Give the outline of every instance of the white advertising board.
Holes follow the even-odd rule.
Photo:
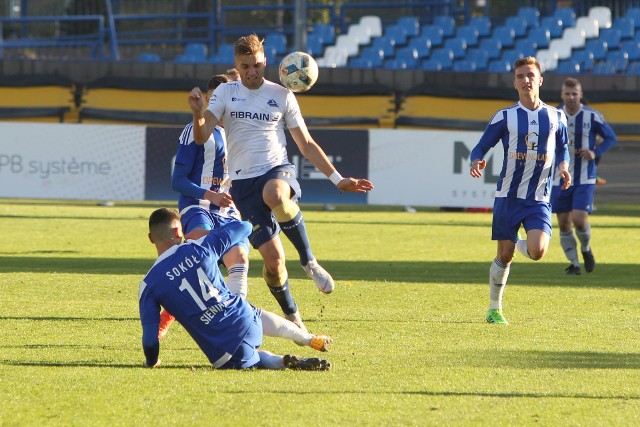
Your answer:
[[[477,179],[470,176],[470,153],[481,137],[482,132],[422,130],[381,130],[370,130],[369,137],[369,177],[376,187],[369,195],[367,203],[377,205],[393,205],[447,207],[474,207],[487,208],[492,207],[496,185],[503,159],[502,145],[498,144],[484,158],[489,162],[482,178]]]
[[[145,149],[145,126],[135,126],[67,124],[0,123],[0,198],[40,198],[118,200],[144,200]]]

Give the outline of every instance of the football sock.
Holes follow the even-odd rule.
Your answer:
[[[582,252],[586,252],[590,251],[591,228],[589,223],[586,228],[586,229],[581,231],[581,230],[576,229],[576,234],[581,244],[581,250]]]
[[[510,269],[510,265],[505,265],[495,258],[492,263],[490,269],[490,309],[495,309],[502,310],[502,299]]]
[[[243,299],[246,299],[248,292],[248,264],[236,264],[231,266],[228,270],[228,275],[226,283],[230,291],[234,294],[239,296]]]
[[[531,259],[531,258],[528,252],[527,244],[527,240],[526,239],[522,239],[517,241],[515,247],[516,251],[520,253],[526,257],[527,258]]]
[[[571,261],[572,265],[576,266],[580,265],[576,248],[577,243],[574,236],[573,230],[566,232],[560,232],[560,243],[563,250],[567,258]]]
[[[268,351],[264,350],[259,350],[258,353],[260,357],[260,361],[258,365],[259,368],[266,369],[281,370],[286,368],[283,363],[282,356],[276,355]]]
[[[267,336],[289,339],[302,346],[307,346],[310,342],[314,335],[304,331],[292,322],[281,317],[271,312],[265,310],[261,310],[261,319],[263,327],[263,334]]]
[[[274,208],[273,212],[283,232],[297,251],[302,265],[306,265],[309,261],[314,258],[311,250],[304,220],[299,207],[296,203],[290,200],[287,200],[280,205]]]

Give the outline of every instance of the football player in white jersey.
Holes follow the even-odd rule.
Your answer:
[[[581,270],[573,228],[580,242],[585,270],[590,273],[594,270],[596,262],[590,246],[591,232],[588,216],[592,211],[597,174],[596,159],[616,144],[616,134],[605,121],[600,113],[582,104],[583,91],[580,82],[574,78],[568,78],[563,83],[561,94],[563,109],[567,116],[570,153],[570,163],[569,170],[573,177],[572,186],[565,190],[560,190],[560,179],[557,175],[554,180],[551,200],[553,212],[557,214],[560,231],[560,244],[566,256],[571,263],[565,270],[568,275],[581,275]],[[602,143],[596,143],[599,136]]]
[[[494,115],[477,145],[471,152],[471,177],[480,178],[487,162],[483,158],[490,149],[501,142],[504,150],[504,162],[498,181],[493,210],[492,240],[497,240],[497,254],[490,268],[490,307],[485,318],[489,323],[508,324],[502,312],[502,299],[513,257],[516,250],[532,260],[540,260],[547,251],[552,228],[550,199],[551,175],[555,165],[558,169],[558,174],[563,181],[562,188],[568,188],[571,183],[571,175],[568,170],[569,158],[567,139],[566,117],[562,111],[547,105],[540,100],[539,93],[543,80],[539,63],[534,57],[527,57],[516,60],[514,66],[514,86],[519,95],[519,103],[499,111]],[[528,236],[524,240],[518,239],[518,230],[522,224]]]
[[[189,93],[188,102],[194,117],[194,136],[198,144],[204,143],[220,119],[225,123],[228,151],[228,168],[232,182],[231,195],[243,218],[251,222],[254,228],[248,240],[260,253],[264,261],[263,276],[271,292],[279,303],[286,317],[304,329],[304,325],[290,291],[283,247],[278,234],[282,230],[298,252],[303,269],[323,293],[331,293],[335,286],[333,279],[318,263],[312,253],[303,218],[297,201],[301,195],[300,186],[296,179],[296,168],[289,162],[286,149],[285,126],[289,130],[301,153],[342,191],[353,192],[367,192],[374,188],[369,180],[342,177],[309,133],[294,95],[291,91],[264,78],[266,62],[262,40],[254,34],[239,38],[234,47],[234,61],[241,80],[222,85],[214,92],[205,111],[205,97],[197,86]]]

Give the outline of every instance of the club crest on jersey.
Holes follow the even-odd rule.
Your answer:
[[[276,101],[272,99],[269,99],[267,103],[269,106],[274,107],[279,107]]]
[[[525,142],[527,146],[527,149],[531,151],[535,151],[537,150],[538,140],[538,136],[539,136],[537,132],[531,132],[525,136]]]

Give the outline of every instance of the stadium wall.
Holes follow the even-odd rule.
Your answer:
[[[171,170],[181,127],[166,127],[133,125],[63,124],[29,124],[0,122],[0,198],[70,199],[81,200],[176,200],[177,194],[171,188]],[[313,132],[315,138],[344,176],[369,177],[377,188],[369,194],[341,193],[312,165],[302,157],[293,141],[288,140],[289,160],[297,166],[299,179],[303,190],[302,203],[433,206],[438,207],[490,207],[502,158],[491,157],[484,179],[472,179],[468,174],[470,152],[480,136],[479,132],[375,129],[368,130],[319,129]]]

